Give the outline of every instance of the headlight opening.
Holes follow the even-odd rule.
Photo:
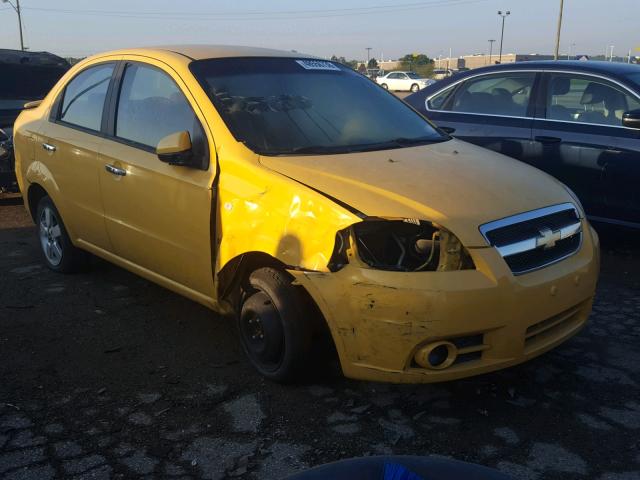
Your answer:
[[[430,222],[413,219],[388,220],[384,219],[368,219],[339,232],[336,236],[336,243],[329,267],[332,271],[338,270],[348,263],[348,248],[352,249],[363,263],[372,268],[383,270],[408,272],[427,271],[451,271],[475,268],[472,259],[455,235],[445,229]]]

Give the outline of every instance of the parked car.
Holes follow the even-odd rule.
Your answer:
[[[453,75],[453,71],[449,69],[434,69],[432,73],[432,78],[435,80],[441,80],[449,77]]]
[[[70,67],[66,60],[46,52],[26,52],[14,50],[0,49],[0,191],[17,191],[12,144],[12,131],[14,122],[26,102],[43,98],[50,89]]]
[[[469,376],[518,364],[550,349],[580,331],[590,313],[598,271],[598,239],[569,189],[545,173],[442,133],[403,102],[346,66],[294,53],[243,47],[169,47],[110,51],[75,64],[39,105],[23,111],[17,121],[14,136],[18,179],[27,208],[35,222],[45,265],[63,273],[82,267],[88,251],[217,311],[234,312],[242,345],[253,365],[270,380],[287,381],[309,375],[309,366],[323,337],[333,342],[345,375],[354,378],[394,382],[433,382]]]
[[[608,62],[550,61],[498,65],[465,72],[405,99],[413,107],[458,138],[505,154],[544,170],[568,185],[581,200],[588,215],[595,220],[640,228],[640,106],[640,66]]]
[[[423,78],[415,72],[409,72],[393,71],[381,76],[376,77],[376,82],[384,88],[393,91],[407,91],[416,92],[434,83],[434,80]]]

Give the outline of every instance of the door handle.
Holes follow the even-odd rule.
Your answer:
[[[448,134],[452,134],[457,130],[453,127],[442,126],[438,127],[443,131]]]
[[[109,164],[105,164],[105,170],[108,172],[118,176],[126,176],[127,173],[126,170],[119,168]]]
[[[535,136],[534,139],[536,141],[545,144],[552,144],[559,143],[563,140],[562,139],[558,137],[546,136]]]
[[[45,151],[50,152],[55,152],[56,150],[56,146],[45,142],[46,143],[42,143],[42,146]]]

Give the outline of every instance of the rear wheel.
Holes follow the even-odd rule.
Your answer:
[[[419,91],[419,86],[416,84],[412,84],[410,90],[411,92],[415,92],[414,93]]]
[[[382,83],[384,84],[381,84],[381,87],[386,90],[388,90],[388,85],[386,83]]]
[[[237,320],[241,342],[246,353],[254,367],[264,376],[276,382],[289,383],[300,379],[303,370],[308,364],[313,326],[299,290],[292,285],[292,280],[285,272],[272,268],[261,268],[252,273],[249,279],[249,291],[245,293]]]
[[[73,246],[67,232],[61,217],[50,197],[45,196],[40,199],[37,209],[37,217],[38,235],[42,254],[47,267],[55,271],[66,273],[70,273],[82,270],[86,266],[87,260],[87,253]]]

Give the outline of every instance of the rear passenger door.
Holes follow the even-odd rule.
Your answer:
[[[202,114],[179,77],[170,75],[159,61],[155,64],[128,61],[123,63],[117,77],[117,89],[111,100],[109,133],[101,153],[101,185],[107,230],[115,252],[120,258],[152,274],[159,283],[175,282],[198,294],[211,297],[213,293],[212,256],[212,186],[215,170],[215,162],[211,162],[207,170],[169,164],[160,160],[155,152],[158,142],[168,135],[182,131],[189,132],[195,155],[207,157],[216,150],[210,147],[206,123]]]
[[[638,139],[628,140],[635,135],[622,127],[622,116],[624,112],[634,108],[640,108],[640,102],[618,85],[602,77],[580,73],[546,72],[544,78],[540,106],[533,130],[535,155],[539,166],[569,186],[578,196],[590,216],[633,221],[633,198],[640,182],[640,167],[638,159]],[[635,213],[635,221],[640,223],[640,217]]]
[[[531,132],[533,121],[533,104],[532,100],[537,83],[538,75],[534,72],[511,71],[493,73],[476,76],[463,80],[428,98],[425,103],[428,117],[455,137],[515,158],[524,161],[530,161]]]

